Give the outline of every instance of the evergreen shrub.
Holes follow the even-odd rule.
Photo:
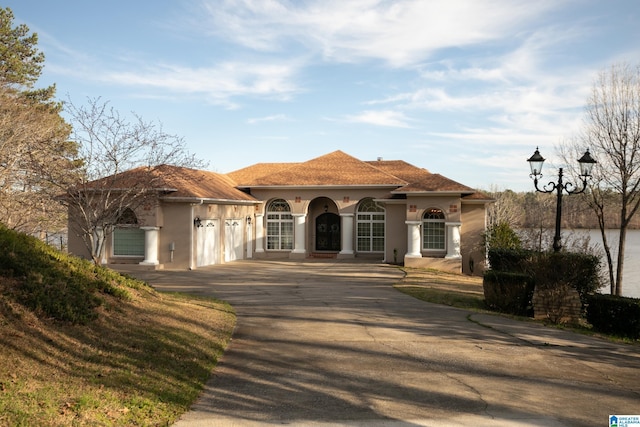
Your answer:
[[[566,285],[576,290],[580,297],[583,307],[586,307],[587,301],[587,296],[594,293],[600,286],[599,276],[600,260],[597,256],[582,253],[566,252],[547,252],[540,255],[533,264],[530,272],[534,279],[535,285],[547,290]]]
[[[593,326],[594,330],[605,333],[633,339],[640,339],[640,299],[600,294],[595,293],[587,297],[588,304],[586,312],[587,321]]]
[[[598,257],[588,254],[568,252],[540,252],[522,249],[493,248],[488,250],[488,257],[491,269],[485,273],[483,284],[485,292],[485,300],[488,307],[497,310],[517,314],[532,314],[531,303],[534,288],[537,287],[552,298],[567,294],[559,291],[568,288],[576,289],[580,297],[583,313],[586,306],[586,298],[600,287],[599,275],[600,261]],[[550,307],[555,306],[558,301],[545,301]]]
[[[483,287],[485,299],[485,303],[490,309],[511,314],[527,316],[532,316],[532,300],[534,288],[534,283],[531,276],[523,273],[488,270],[484,272],[483,283]]]
[[[491,248],[488,252],[488,259],[491,270],[518,273],[527,273],[530,269],[537,252],[529,250],[523,249],[497,248]]]

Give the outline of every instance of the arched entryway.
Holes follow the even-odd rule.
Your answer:
[[[325,197],[320,197],[313,199],[310,203],[309,208],[310,228],[309,226],[310,237],[310,246],[312,251],[319,252],[339,252],[341,249],[341,220],[338,208],[336,204],[332,199]]]
[[[340,251],[341,247],[341,242],[340,219],[339,215],[329,212],[327,212],[320,215],[316,218],[316,244],[315,251]]]

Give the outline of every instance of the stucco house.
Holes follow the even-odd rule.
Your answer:
[[[484,268],[485,252],[481,245],[489,197],[469,187],[400,160],[362,161],[341,151],[337,151],[299,163],[260,163],[227,174],[165,166],[165,170],[171,170],[170,182],[165,182],[153,207],[123,215],[123,221],[106,242],[103,260],[104,264],[137,263],[155,268],[190,269],[248,258],[306,258],[310,257],[363,258],[418,267],[430,267],[447,271],[479,274]],[[70,221],[69,251],[79,255],[87,255],[80,238],[72,233]]]

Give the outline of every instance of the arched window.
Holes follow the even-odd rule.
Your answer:
[[[138,223],[137,217],[131,208],[124,208],[118,217],[117,222],[118,225],[133,225]]]
[[[439,209],[433,208],[426,211],[423,218],[423,250],[445,250],[445,217],[443,211]]]
[[[293,249],[293,228],[294,230],[293,218],[291,214],[291,209],[288,203],[282,199],[275,199],[269,203],[267,207],[266,218],[267,228],[266,233],[268,250],[289,250]]]
[[[385,243],[385,210],[374,202],[370,197],[362,201],[358,206],[356,219],[357,235],[357,252],[383,252]]]
[[[130,256],[139,257],[144,256],[145,244],[144,245],[145,231],[137,227],[138,221],[136,216],[132,209],[126,207],[118,217],[116,226],[113,231],[113,256]]]

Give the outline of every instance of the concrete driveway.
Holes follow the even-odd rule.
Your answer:
[[[536,325],[422,302],[394,290],[391,285],[404,277],[398,268],[381,264],[330,260],[309,262],[248,260],[191,271],[154,271],[132,273],[150,282],[156,289],[211,295],[230,302],[239,314],[235,336],[199,401],[175,425],[181,427],[206,426],[254,426],[277,425],[318,426],[607,426],[609,414],[640,414],[640,359],[638,346],[612,344],[605,341]]]

